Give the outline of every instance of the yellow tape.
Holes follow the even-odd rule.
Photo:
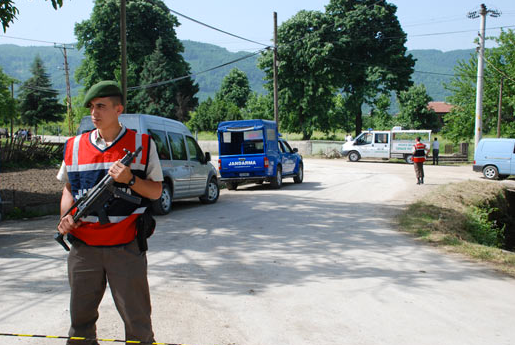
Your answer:
[[[0,333],[0,336],[23,337],[28,337],[47,338],[58,339],[81,340],[97,341],[106,342],[116,342],[130,344],[137,344],[160,345],[186,345],[184,344],[168,343],[148,342],[136,341],[132,340],[128,340],[108,339],[96,338],[76,337],[59,336],[47,335],[35,335],[27,334],[5,333]]]

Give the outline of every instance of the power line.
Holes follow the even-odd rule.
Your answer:
[[[265,44],[245,38],[228,32],[217,28],[199,21],[171,9],[169,9],[169,11],[196,23],[204,26],[214,30],[228,35],[233,37],[253,43],[264,46],[265,47],[269,47],[269,45]]]
[[[500,70],[492,63],[485,57],[483,57],[483,60],[495,70],[503,77],[515,83],[515,80],[507,75],[502,71]]]
[[[150,88],[164,85],[178,81],[184,79],[195,76],[215,70],[237,62],[244,60],[259,54],[268,48],[265,48],[251,54],[246,55],[237,59],[224,63],[200,72],[193,73],[179,77],[168,80],[158,82],[149,84],[132,87],[129,87],[128,90],[134,90]]]
[[[11,36],[5,35],[0,35],[0,37],[2,37],[14,39],[29,41],[42,43],[57,44],[61,45],[65,45],[65,43],[52,42],[48,41],[39,40],[33,39],[23,38]]]

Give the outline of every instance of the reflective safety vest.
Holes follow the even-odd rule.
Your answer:
[[[85,133],[68,140],[65,146],[64,159],[74,201],[83,196],[103,178],[112,164],[125,156],[124,149],[134,152],[137,147],[142,146],[142,151],[135,159],[130,166],[132,173],[142,179],[146,179],[146,175],[150,145],[150,137],[145,134],[139,134],[127,128],[125,133],[103,151],[92,143],[92,132]],[[136,233],[136,218],[143,213],[148,199],[143,199],[142,204],[138,205],[117,197],[108,201],[107,213],[110,223],[102,225],[94,214],[82,219],[82,225],[69,233],[89,245],[98,246],[111,246],[129,243],[134,240]],[[115,186],[130,194],[141,197],[125,184],[115,183]]]
[[[413,161],[416,162],[420,163],[425,161],[426,154],[425,149],[426,149],[426,145],[420,142],[419,142],[414,145],[415,151],[415,152],[413,156]]]

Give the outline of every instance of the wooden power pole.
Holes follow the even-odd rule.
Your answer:
[[[277,12],[273,12],[274,22],[274,38],[273,61],[273,82],[274,96],[273,94],[274,100],[274,119],[276,123],[279,131],[279,124],[278,101],[278,75],[277,62],[278,64],[277,57]]]
[[[126,30],[126,0],[121,0],[120,13],[120,27],[121,49],[121,77],[122,95],[123,95],[122,99],[122,103],[124,108],[124,112],[127,113],[127,53]]]
[[[64,59],[65,80],[66,82],[66,94],[67,116],[67,122],[69,135],[74,135],[75,129],[73,123],[73,118],[71,98],[71,94],[69,76],[69,66],[67,58],[67,49],[73,49],[73,46],[68,47],[64,44],[58,46],[54,43],[54,47],[60,49],[63,55]]]
[[[499,92],[498,111],[497,133],[497,138],[500,138],[501,134],[501,119],[502,101],[503,83],[503,81],[504,77],[501,77],[500,84]]]

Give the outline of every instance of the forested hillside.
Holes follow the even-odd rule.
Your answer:
[[[474,49],[469,50],[456,50],[447,52],[443,52],[438,50],[417,50],[407,51],[417,59],[415,69],[415,73],[411,76],[415,84],[424,84],[430,96],[436,101],[444,101],[450,95],[449,91],[445,90],[443,86],[444,83],[449,83],[454,73],[453,69],[458,60],[469,60],[474,52]]]
[[[64,97],[66,88],[63,55],[60,49],[52,47],[24,47],[13,45],[0,45],[0,65],[6,74],[23,82],[30,77],[30,67],[36,55],[40,56],[43,61],[47,72],[50,76],[54,87]],[[415,84],[425,84],[429,94],[435,101],[444,101],[449,94],[442,84],[449,82],[455,65],[458,60],[468,60],[474,51],[472,49],[443,52],[436,50],[417,50],[409,51],[417,60],[414,73],[412,77]],[[198,74],[195,78],[200,87],[199,100],[204,100],[209,96],[213,97],[220,87],[222,80],[232,68],[236,67],[246,73],[253,91],[263,93],[263,72],[256,67],[258,55],[251,57],[209,72]],[[198,73],[241,58],[251,54],[246,52],[230,52],[224,48],[214,45],[186,40],[182,42],[185,48],[183,55],[185,59],[190,65],[193,73]],[[70,76],[72,96],[77,95],[81,87],[74,81],[74,71],[80,64],[83,57],[80,51],[73,49],[67,49],[68,61],[70,68]]]

